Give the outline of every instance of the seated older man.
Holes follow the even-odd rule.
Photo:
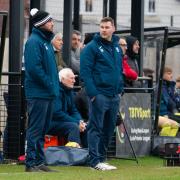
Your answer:
[[[75,147],[80,147],[81,145],[80,132],[85,132],[87,124],[83,121],[81,116],[79,112],[77,110],[74,101],[74,94],[73,89],[75,81],[75,76],[73,72],[70,68],[64,68],[59,72],[60,86],[60,96],[55,100],[54,105],[53,119],[52,119],[48,133],[50,135],[62,136],[67,138],[69,144],[75,143],[77,146]],[[83,142],[83,147],[85,146],[86,148],[87,144],[86,140],[83,141]]]

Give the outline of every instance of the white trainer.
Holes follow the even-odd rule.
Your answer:
[[[109,164],[110,163],[103,163],[109,166],[110,168],[111,166],[111,170],[116,170],[118,168],[114,166]]]
[[[94,168],[94,169],[104,171],[109,170],[111,170],[118,169],[114,166],[109,165],[106,163],[98,163]]]

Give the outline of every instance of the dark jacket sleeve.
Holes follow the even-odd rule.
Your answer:
[[[86,89],[87,95],[91,98],[97,95],[98,93],[98,92],[94,83],[93,77],[92,73],[94,65],[95,65],[96,51],[92,44],[88,44],[82,51],[80,57],[80,74],[81,78],[84,83]]]
[[[164,98],[165,103],[167,107],[167,109],[169,113],[173,113],[176,108],[176,105],[173,99],[172,100],[172,96],[171,98],[167,90],[167,89],[166,85],[165,87],[164,85],[162,89],[162,94]]]
[[[57,97],[55,101],[54,105],[55,104],[53,116],[53,121],[57,121],[70,122],[74,122],[78,124],[80,123],[78,122],[82,119],[80,115],[75,106],[74,102],[72,101],[70,102],[73,102],[73,104],[71,104],[71,108],[67,110],[67,112],[63,110],[63,104],[62,97],[61,94],[58,98]]]

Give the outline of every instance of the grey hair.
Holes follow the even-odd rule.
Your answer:
[[[82,36],[80,31],[76,30],[73,30],[72,34],[76,34],[77,35]]]
[[[61,83],[62,79],[63,78],[67,78],[69,74],[73,74],[72,73],[74,74],[72,70],[73,69],[67,68],[63,68],[63,69],[59,71],[59,80]]]
[[[80,36],[80,40],[82,40],[82,36],[81,32],[77,30],[73,30],[72,33],[72,35],[75,34],[78,36]]]
[[[122,39],[126,41],[126,37],[122,36],[118,38],[120,39],[118,40]]]
[[[61,40],[63,37],[62,33],[61,32],[57,32],[54,36],[53,39],[57,38],[55,37],[60,37]]]

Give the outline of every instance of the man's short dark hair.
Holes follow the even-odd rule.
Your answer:
[[[107,22],[111,22],[111,23],[114,27],[114,20],[110,17],[105,17],[101,19],[100,23]]]

